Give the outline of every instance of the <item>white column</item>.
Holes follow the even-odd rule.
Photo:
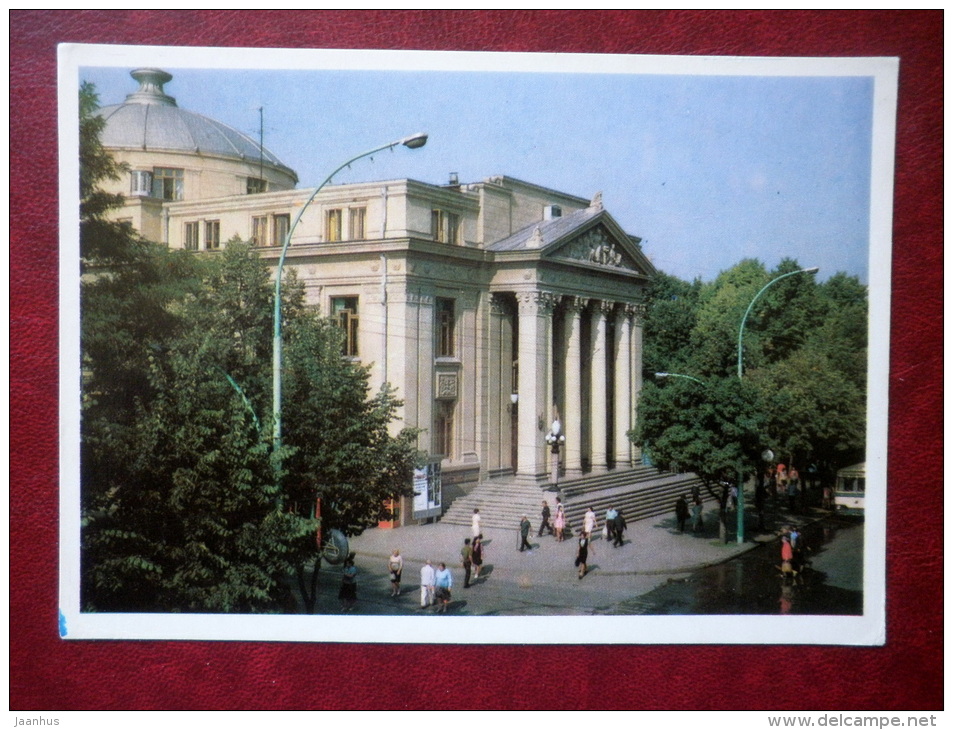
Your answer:
[[[591,311],[591,378],[590,382],[591,402],[590,428],[591,438],[591,468],[593,472],[601,472],[607,470],[607,419],[608,415],[607,400],[607,339],[606,332],[607,302],[596,301]]]
[[[416,394],[418,405],[417,422],[413,425],[425,430],[426,449],[431,455],[434,451],[434,404],[435,400],[434,383],[434,296],[422,292],[416,295],[417,313],[416,364],[417,379]]]
[[[517,477],[527,481],[539,482],[547,479],[547,469],[544,438],[548,411],[549,386],[546,381],[550,357],[550,317],[553,306],[553,296],[544,292],[532,291],[517,293],[519,315],[518,332],[518,358],[519,364],[518,387],[518,424]],[[543,429],[539,428],[542,420]]]
[[[615,312],[615,355],[614,383],[615,387],[614,400],[614,460],[616,469],[624,469],[630,467],[631,457],[631,443],[628,437],[628,432],[633,426],[631,418],[633,413],[631,395],[632,374],[631,333],[631,317],[624,306],[618,306]]]
[[[586,304],[586,300],[574,296],[568,301],[565,313],[564,340],[564,379],[565,389],[562,421],[566,439],[564,450],[565,474],[567,478],[576,478],[582,475],[582,455],[583,451],[582,434],[582,381],[581,320],[580,315]]]
[[[630,307],[632,313],[631,334],[631,375],[631,411],[633,415],[633,427],[637,418],[639,399],[642,387],[643,335],[643,324],[647,306],[641,303]],[[632,457],[633,463],[639,463],[642,457],[641,449],[633,444],[632,449]]]

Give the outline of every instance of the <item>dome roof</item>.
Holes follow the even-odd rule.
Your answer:
[[[107,121],[101,136],[101,143],[108,148],[127,148],[151,151],[179,151],[194,154],[224,157],[257,163],[260,159],[266,164],[279,168],[296,179],[296,175],[272,153],[248,136],[229,126],[204,116],[179,108],[174,98],[164,93],[163,85],[172,79],[172,75],[159,69],[138,69],[130,73],[140,84],[140,88],[127,96],[124,103],[102,107],[97,113]]]

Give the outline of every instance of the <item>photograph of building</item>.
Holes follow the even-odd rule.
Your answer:
[[[882,272],[889,261],[874,176],[883,80],[866,67],[785,77],[769,66],[738,75],[697,63],[698,73],[619,73],[588,58],[499,72],[506,54],[482,56],[486,69],[441,68],[442,55],[414,58],[412,69],[349,69],[336,54],[318,55],[318,66],[255,67],[249,59],[233,69],[136,49],[125,66],[78,63],[74,83],[95,99],[90,126],[119,173],[97,179],[112,202],[105,215],[197,273],[239,250],[255,264],[254,323],[243,328],[208,312],[245,307],[197,279],[163,304],[178,324],[151,329],[129,305],[138,300],[136,277],[120,295],[133,322],[122,337],[148,330],[151,342],[110,340],[110,258],[82,284],[94,299],[100,375],[128,353],[150,401],[139,420],[136,389],[117,387],[113,406],[99,407],[95,388],[81,393],[88,432],[74,431],[98,458],[93,503],[66,502],[67,543],[83,542],[86,560],[65,556],[71,638],[113,635],[103,617],[123,612],[324,615],[355,610],[335,585],[353,569],[359,576],[357,614],[416,615],[434,604],[404,598],[390,558],[415,573],[445,560],[459,588],[480,587],[449,607],[480,622],[481,640],[551,642],[541,627],[482,623],[498,616],[695,615],[702,624],[673,623],[663,635],[632,621],[620,635],[593,620],[608,642],[700,639],[698,631],[710,614],[847,616],[859,644],[879,640],[879,563],[865,556],[865,540],[881,547],[882,491],[869,476],[865,510],[839,521],[824,486],[843,465],[877,462],[869,447],[885,434],[877,412],[867,318],[883,302]],[[363,373],[369,403],[386,391],[396,401],[383,426],[393,444],[414,441],[399,459],[382,440],[323,441],[336,403],[303,406],[322,369]],[[329,357],[301,349],[287,373],[301,427],[282,432],[281,281],[293,284],[293,305],[333,334]],[[288,625],[249,623],[254,638],[335,640],[332,624],[309,624],[301,636]],[[234,380],[225,368],[245,330],[256,344]],[[151,429],[174,441],[154,469],[134,452],[153,447]],[[110,477],[110,438],[129,438],[121,475]],[[817,623],[808,635],[824,644],[844,641],[833,623]],[[492,556],[482,571],[471,566],[465,536]],[[78,566],[97,596],[83,599],[69,578]],[[398,491],[381,491],[370,475],[402,474]],[[797,566],[786,573],[783,547],[800,539]],[[273,541],[261,527],[280,520],[288,531]],[[206,636],[207,626],[196,621],[179,638]],[[135,636],[165,635],[131,620]],[[442,628],[428,640],[458,641]],[[140,474],[151,486],[148,494],[133,487]],[[355,149],[397,138],[354,157]]]
[[[446,503],[490,480],[510,484],[510,510],[534,509],[554,477],[546,436],[555,420],[565,424],[565,438],[556,479],[628,470],[641,460],[630,439],[641,383],[643,291],[656,269],[641,250],[639,237],[623,230],[603,204],[600,192],[586,199],[501,175],[466,184],[452,174],[446,184],[435,185],[407,179],[327,186],[309,205],[293,234],[285,265],[305,284],[308,304],[337,319],[347,332],[345,356],[370,366],[375,386],[390,382],[404,401],[400,424],[422,429],[419,447],[441,464]],[[215,251],[231,238],[254,243],[264,261],[275,265],[291,223],[314,190],[298,187],[294,170],[246,134],[184,108],[164,89],[174,76],[162,70],[143,68],[130,72],[139,85],[121,104],[104,104],[102,145],[129,168],[127,179],[114,182],[112,191],[125,196],[125,205],[114,213],[148,238],[174,249]]]

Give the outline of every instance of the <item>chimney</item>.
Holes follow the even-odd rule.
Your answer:
[[[555,204],[551,205],[544,206],[543,213],[543,220],[551,220],[562,217],[561,207]]]
[[[459,186],[459,178],[457,172],[450,172],[449,175],[449,186]]]

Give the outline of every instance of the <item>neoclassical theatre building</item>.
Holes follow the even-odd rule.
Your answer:
[[[551,481],[551,450],[546,442],[555,419],[561,423],[560,479],[629,468],[639,459],[626,435],[634,423],[641,383],[643,291],[655,269],[640,248],[640,239],[625,232],[602,205],[601,196],[582,198],[500,175],[465,185],[451,175],[447,184],[437,185],[408,179],[326,186],[307,208],[294,231],[285,265],[304,282],[309,303],[337,319],[346,331],[346,356],[371,366],[373,385],[390,382],[404,401],[400,424],[423,429],[419,446],[441,465],[444,503],[487,482],[543,486]],[[234,236],[258,246],[262,259],[276,266],[282,243],[295,216],[315,189],[297,189],[297,174],[247,134],[179,107],[164,89],[172,75],[154,68],[132,71],[140,86],[122,102],[99,110],[106,121],[102,142],[129,170],[128,178],[115,186],[127,202],[115,216],[128,220],[147,237],[175,248],[213,252]]]

